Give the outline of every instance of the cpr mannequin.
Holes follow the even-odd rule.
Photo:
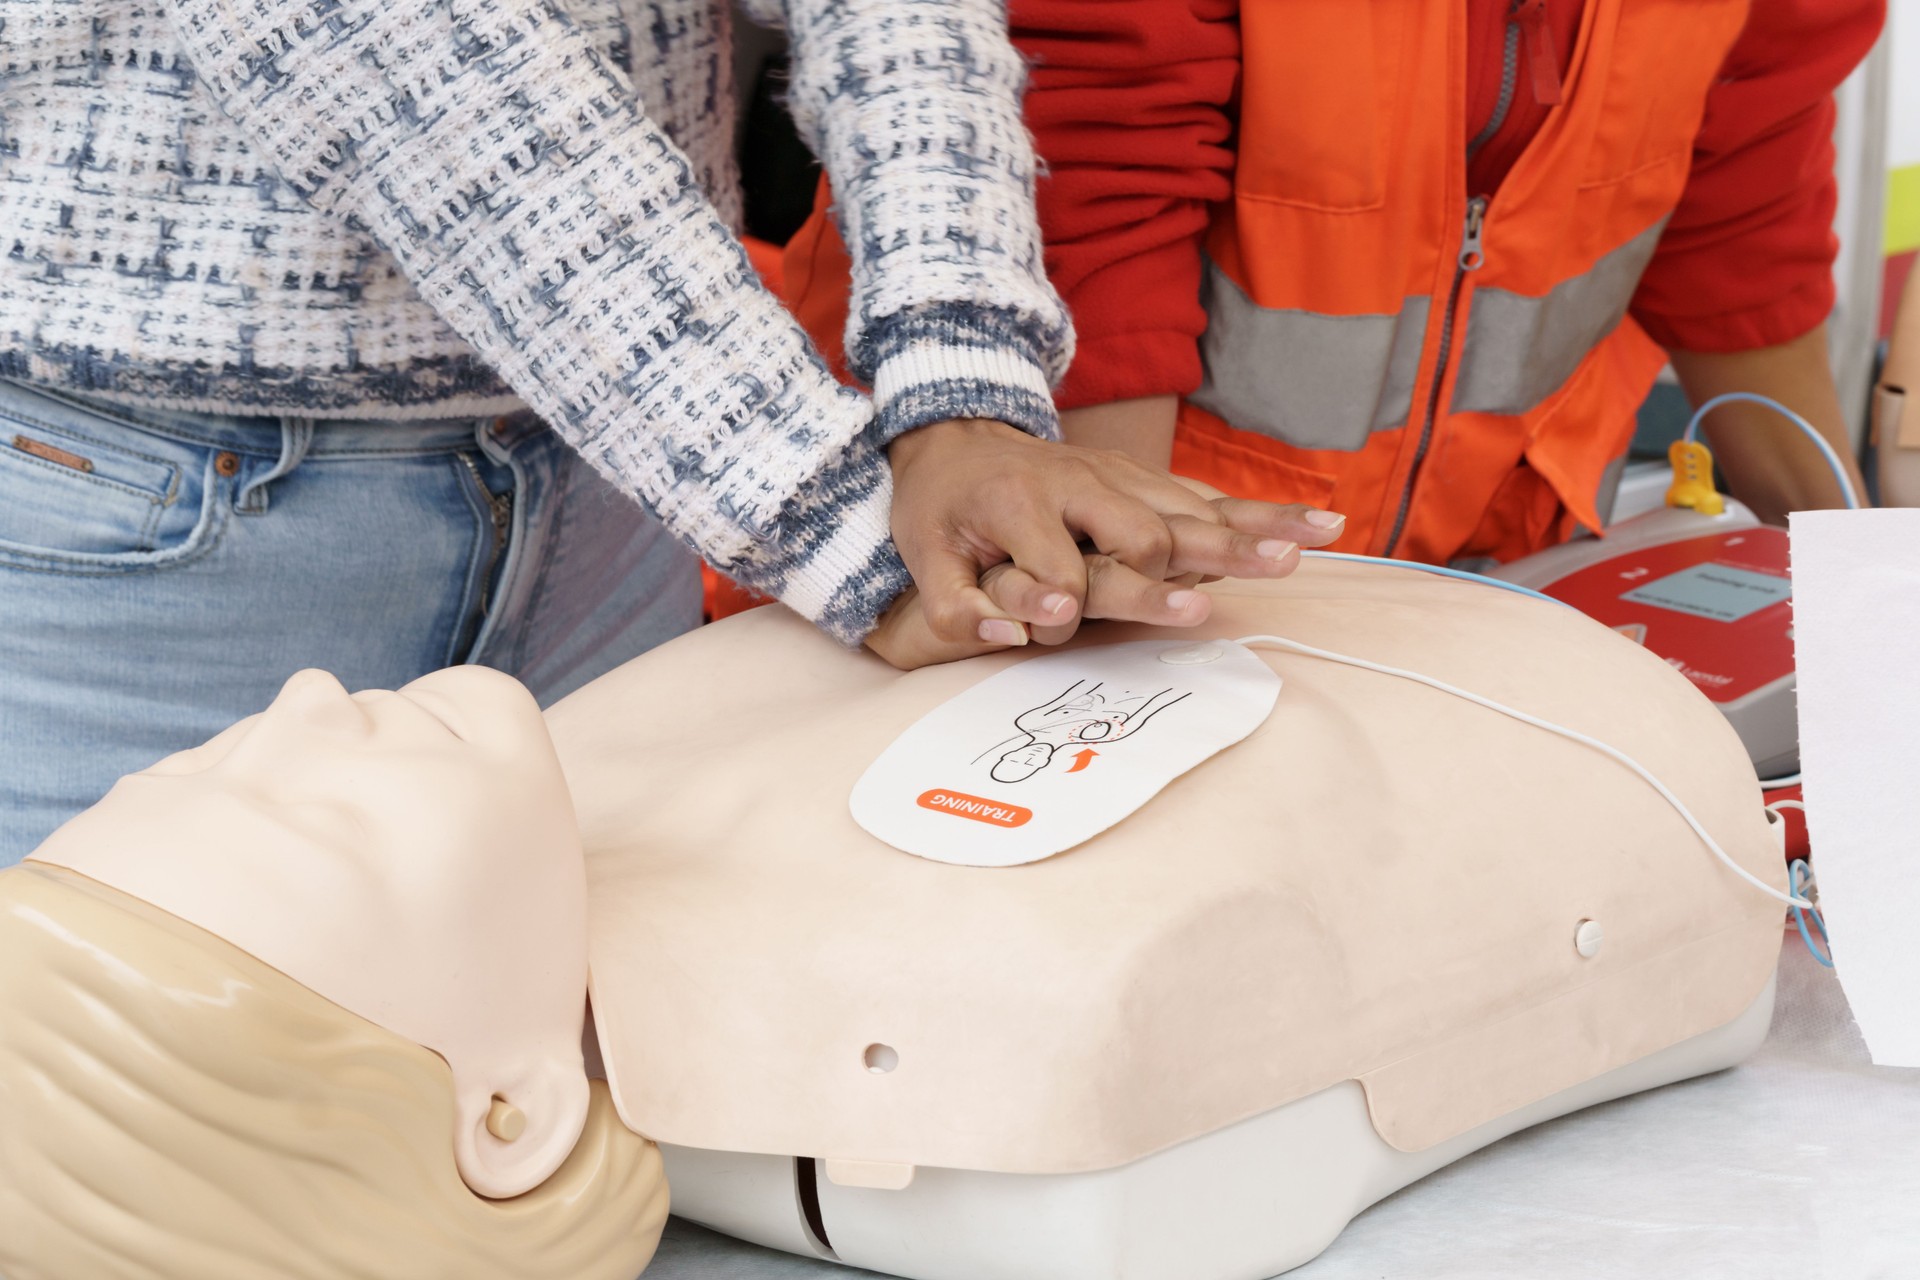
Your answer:
[[[865,769],[918,719],[1027,652],[899,674],[811,641],[802,624],[764,609],[676,642],[593,683],[548,712],[589,852],[589,944],[596,1027],[621,1117],[662,1144],[678,1213],[759,1242],[926,1280],[1253,1280],[1307,1261],[1370,1202],[1508,1132],[1582,1106],[1735,1063],[1765,1036],[1783,908],[1720,864],[1650,785],[1594,750],[1404,680],[1281,651],[1261,654],[1285,681],[1268,720],[1101,835],[1048,860],[1006,869],[948,865],[891,849],[855,824],[847,798]],[[1280,583],[1219,583],[1201,634],[1112,626],[1082,643],[1162,639],[1169,647],[1267,633],[1425,673],[1594,736],[1648,766],[1751,875],[1784,889],[1784,868],[1745,751],[1722,715],[1664,662],[1573,610],[1498,590],[1375,565],[1311,561]],[[954,789],[1020,804],[1029,774],[989,755]],[[1151,748],[1175,704],[1116,751]]]
[[[229,991],[240,961],[398,1052],[438,1051],[452,1131],[387,1138],[471,1185],[535,1189],[487,1210],[563,1204],[580,1239],[615,1238],[594,1270],[560,1254],[518,1270],[320,1265],[298,1274],[614,1276],[613,1256],[644,1262],[663,1209],[643,1133],[666,1144],[680,1210],[748,1238],[919,1278],[1252,1280],[1310,1258],[1365,1204],[1446,1161],[1548,1115],[1738,1061],[1765,1031],[1780,910],[1719,865],[1648,785],[1583,748],[1401,680],[1274,652],[1285,685],[1267,722],[1101,836],[1032,866],[993,870],[936,863],[885,846],[853,823],[847,795],[866,766],[913,721],[1023,653],[901,674],[820,640],[794,619],[762,610],[677,641],[588,686],[539,720],[489,673],[442,673],[395,695],[356,695],[307,676],[268,714],[119,788],[0,883],[16,948],[126,927],[100,918],[35,934],[45,883],[169,921],[218,966],[202,990]],[[1597,736],[1649,765],[1750,873],[1785,881],[1742,748],[1720,715],[1663,663],[1567,609],[1393,570],[1313,563],[1282,584],[1217,584],[1211,637],[1269,632],[1427,672]],[[93,1111],[79,1106],[20,1129],[0,1123],[0,1274],[101,1275],[18,1230]],[[582,951],[618,1129],[591,1103],[577,1143]],[[34,1109],[48,1072],[0,1041],[0,1107]],[[327,1106],[348,1088],[293,1048],[268,1049]],[[37,1000],[23,964],[0,964],[0,1029]],[[128,1023],[172,981],[111,985],[106,1012]],[[141,957],[87,943],[74,951],[112,974],[152,972]],[[255,1166],[214,1150],[210,1183],[253,1186]],[[218,1078],[236,1050],[208,1034],[193,1068]],[[496,1096],[525,1119],[517,1140],[491,1133]],[[42,1061],[76,1033],[49,1016]],[[1155,638],[1150,628],[1115,628],[1083,642]],[[149,1266],[145,1274],[215,1276],[218,1268]],[[249,1245],[212,1224],[209,1237],[233,1254]],[[357,1154],[333,1162],[349,1198]],[[394,1235],[431,1221],[408,1208]],[[563,815],[560,767],[580,824]],[[599,1148],[627,1173],[596,1173]],[[160,821],[152,797],[184,800]]]
[[[0,1272],[13,1280],[109,1276],[602,1277],[629,1280],[649,1259],[667,1210],[657,1150],[619,1123],[599,1082],[589,1086],[580,1051],[585,998],[584,877],[573,810],[534,699],[509,678],[481,668],[441,671],[399,691],[353,695],[319,671],[296,675],[268,711],[127,779],[0,880]]]

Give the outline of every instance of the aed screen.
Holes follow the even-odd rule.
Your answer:
[[[1700,564],[1647,584],[1622,595],[1623,600],[1655,606],[1721,622],[1735,622],[1791,596],[1791,584],[1787,578],[1719,564]]]

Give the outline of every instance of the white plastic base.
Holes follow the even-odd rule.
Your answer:
[[[1732,1066],[1752,1053],[1766,1037],[1775,998],[1773,983],[1736,1021],[1535,1103],[1420,1153],[1404,1153],[1385,1144],[1371,1125],[1361,1087],[1350,1081],[1117,1169],[1074,1175],[1020,1175],[922,1167],[903,1191],[836,1187],[809,1160],[663,1147],[675,1214],[724,1233],[771,1247],[919,1280],[1263,1280],[1308,1262],[1330,1245],[1354,1216],[1391,1193],[1511,1133],[1588,1106]],[[824,1241],[808,1223],[807,1200],[814,1196]]]

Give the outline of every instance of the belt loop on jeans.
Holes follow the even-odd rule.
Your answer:
[[[544,422],[531,412],[524,410],[481,419],[476,424],[475,438],[483,451],[497,462],[505,462],[508,454],[529,437],[546,429]]]
[[[303,462],[311,446],[314,434],[314,423],[308,419],[285,417],[281,419],[281,449],[279,457],[271,469],[245,485],[236,498],[236,509],[240,514],[253,515],[265,513],[268,508],[268,485],[290,473]]]

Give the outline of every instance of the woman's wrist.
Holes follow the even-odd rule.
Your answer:
[[[1120,451],[1147,465],[1163,470],[1170,468],[1180,398],[1170,394],[1114,401],[1064,410],[1061,417],[1064,442],[1081,447]]]

